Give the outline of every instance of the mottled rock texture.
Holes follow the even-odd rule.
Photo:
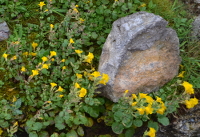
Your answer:
[[[143,12],[139,12],[134,14],[121,18],[115,21],[112,26],[112,29],[103,47],[98,70],[102,73],[108,74],[110,78],[109,82],[105,85],[100,85],[98,91],[101,91],[102,95],[107,97],[116,103],[121,96],[122,96],[125,90],[129,90],[129,94],[137,93],[141,92],[145,93],[149,93],[157,90],[177,75],[181,59],[179,55],[179,40],[175,31],[170,28],[166,28],[167,23],[164,19],[159,16],[155,15],[151,13]]]
[[[200,15],[198,16],[197,16],[192,24],[192,32],[191,35],[192,33],[192,38],[195,40],[200,40]]]
[[[8,25],[7,27],[7,23],[5,22],[0,22],[0,41],[6,40],[9,36],[10,31]]]

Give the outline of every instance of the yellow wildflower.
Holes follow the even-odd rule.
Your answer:
[[[82,78],[82,74],[80,74],[76,73],[77,78]]]
[[[188,109],[192,108],[196,105],[198,104],[198,99],[196,98],[191,98],[190,100],[186,100],[185,103],[185,104]]]
[[[49,59],[47,57],[43,56],[42,59],[43,62],[45,62]]]
[[[184,77],[184,75],[185,71],[183,71],[180,73],[179,74],[177,77],[185,78]]]
[[[46,12],[50,10],[47,9],[43,12]]]
[[[35,56],[37,55],[37,53],[31,52],[30,55]]]
[[[50,101],[45,101],[48,103],[53,103]]]
[[[87,94],[87,90],[85,88],[81,88],[80,92],[79,97],[83,97]]]
[[[41,2],[37,5],[39,5],[41,10],[42,10],[42,7],[47,4],[43,3],[45,2]]]
[[[152,104],[154,100],[153,99],[151,96],[146,96],[145,99],[146,97],[146,102],[150,104]]]
[[[137,105],[137,102],[134,102],[130,105],[134,106]]]
[[[100,73],[101,72],[96,71],[91,74],[91,75],[95,77],[95,78],[101,76]]]
[[[71,38],[70,37],[70,42],[71,44],[74,43],[73,39]]]
[[[1,56],[4,57],[6,60],[8,55],[10,55],[5,53]]]
[[[145,111],[147,115],[150,114],[154,113],[153,112],[153,107],[152,109],[151,105],[147,105],[149,106],[145,107]]]
[[[15,127],[18,126],[18,122],[16,121],[13,126]]]
[[[32,70],[32,76],[38,75],[39,74],[38,70]]]
[[[61,98],[65,95],[59,95],[60,99]]]
[[[38,45],[38,43],[33,42],[32,45],[33,49],[35,50],[35,49]]]
[[[103,73],[101,80],[98,82],[101,84],[107,85],[106,84],[109,80],[109,76],[108,75]]]
[[[139,97],[142,98],[146,98],[147,96],[147,94],[141,93],[139,93]]]
[[[80,85],[77,83],[75,83],[75,88],[80,88]]]
[[[132,99],[137,99],[137,98],[136,94],[132,94]]]
[[[156,102],[163,103],[161,98],[156,96]]]
[[[75,50],[75,52],[78,54],[80,54],[84,51],[79,50]]]
[[[55,83],[50,83],[50,84],[52,88],[58,85]]]
[[[82,18],[79,19],[80,23],[83,23],[85,20]]]
[[[56,56],[58,54],[54,51],[50,51],[50,56],[53,57],[51,56]]]
[[[138,111],[140,115],[143,115],[145,110],[146,109],[141,108],[137,108]]]
[[[65,62],[67,60],[63,59],[62,58],[61,62]]]
[[[63,92],[64,89],[60,86],[59,87],[57,91],[62,92]]]
[[[73,11],[75,11],[77,14],[79,12],[77,8],[74,8]]]
[[[30,54],[28,52],[24,52],[23,51],[22,55],[26,56]]]
[[[126,95],[129,91],[130,90],[125,90],[124,92]]]
[[[49,67],[49,65],[47,64],[43,64],[42,67],[42,69],[48,69]]]
[[[16,54],[15,56],[12,57],[11,60],[16,60],[17,58]]]
[[[75,5],[75,7],[80,7],[77,5]]]
[[[92,62],[90,61],[92,61],[94,57],[93,53],[88,52],[90,53],[86,56],[84,61],[90,63]]]
[[[161,108],[156,111],[158,113],[162,115],[163,115],[166,109],[166,105],[165,107],[164,103],[162,103]]]
[[[52,58],[51,61],[54,61],[56,59]]]
[[[63,66],[62,68],[63,70],[66,69],[66,66]]]
[[[193,85],[185,81],[181,84],[184,86],[185,90],[186,93],[190,94],[194,94],[194,92]]]
[[[150,131],[148,132],[147,133],[148,136],[151,137],[155,137],[156,130],[155,129],[150,127]]]
[[[55,27],[54,26],[53,24],[50,24],[50,27],[51,29]]]
[[[21,72],[25,72],[26,70],[26,69],[23,65],[21,68]]]

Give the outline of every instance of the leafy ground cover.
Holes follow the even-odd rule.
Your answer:
[[[0,136],[17,136],[16,132],[20,129],[25,129],[30,137],[41,137],[52,136],[50,137],[90,136],[90,129],[99,130],[101,129],[95,129],[99,123],[105,123],[105,128],[109,128],[113,131],[101,135],[96,133],[96,136],[102,137],[111,136],[120,136],[131,137],[137,128],[143,126],[147,127],[144,136],[154,137],[159,124],[168,125],[169,121],[168,115],[177,111],[180,103],[185,105],[188,109],[193,107],[199,102],[194,93],[199,91],[200,86],[199,79],[200,64],[199,63],[200,51],[197,50],[199,46],[198,42],[192,41],[189,34],[192,20],[185,10],[183,4],[177,1],[161,0],[95,0],[91,1],[85,0],[48,0],[44,1],[32,0],[27,1],[23,0],[14,1],[0,0],[1,21],[6,20],[12,32],[8,40],[1,42],[1,60],[0,103],[2,107],[0,109]],[[106,84],[110,77],[106,74],[100,74],[97,70],[98,62],[102,47],[111,28],[112,22],[121,17],[134,13],[140,11],[145,11],[154,13],[161,16],[169,22],[169,26],[175,29],[180,39],[180,45],[182,60],[179,75],[157,92],[148,95],[141,93],[137,95],[127,96],[128,90],[124,91],[124,95],[118,103],[114,103],[100,96],[95,91],[98,84]]]

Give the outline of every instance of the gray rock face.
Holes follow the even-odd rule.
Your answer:
[[[200,39],[200,15],[196,17],[192,25],[192,37],[195,41],[196,38],[196,40]]]
[[[147,93],[158,90],[162,86],[169,81],[175,76],[177,75],[179,66],[181,60],[179,56],[179,40],[175,31],[170,28],[166,28],[167,22],[162,18],[151,13],[143,12],[139,12],[134,14],[121,18],[117,20],[113,23],[112,29],[103,47],[98,70],[102,73],[108,74],[110,78],[109,82],[105,85],[100,85],[99,91],[101,91],[102,95],[107,97],[113,101],[117,102],[119,98],[123,95],[125,90],[129,90],[129,94],[137,93],[142,92]]]
[[[6,22],[2,22],[1,24],[0,22],[0,41],[6,40],[9,36],[10,31],[8,26]]]

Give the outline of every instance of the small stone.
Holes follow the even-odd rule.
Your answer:
[[[113,23],[112,29],[103,47],[98,70],[102,73],[108,74],[110,78],[109,82],[105,85],[100,85],[98,91],[101,91],[102,95],[110,99],[115,102],[117,102],[119,98],[123,96],[125,90],[129,90],[129,95],[134,93],[135,94],[140,93],[138,92],[148,93],[156,91],[161,87],[168,82],[178,74],[179,65],[181,61],[179,54],[179,40],[175,31],[170,28],[166,28],[167,23],[164,19],[159,16],[155,15],[151,13],[143,12],[140,12],[121,18],[117,20]]]
[[[2,41],[8,39],[10,31],[8,26],[6,22],[1,22],[0,25],[0,41]]]

